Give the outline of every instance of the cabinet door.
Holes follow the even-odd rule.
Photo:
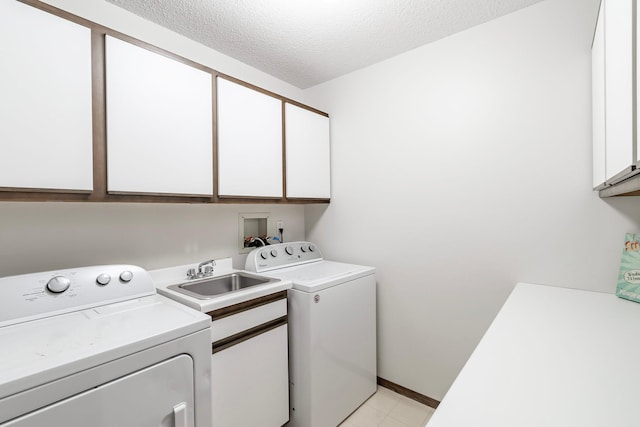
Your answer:
[[[592,104],[593,146],[593,185],[594,189],[600,187],[606,181],[605,170],[605,85],[604,16],[604,3],[600,7],[592,48]]]
[[[0,7],[0,186],[22,188],[91,191],[93,187],[91,69],[91,46],[89,29],[16,1],[2,0]]]
[[[287,324],[268,331],[212,355],[212,411],[214,415],[214,426],[243,426],[280,427],[289,420],[289,393]]]
[[[330,198],[330,137],[329,118],[306,109],[287,103],[285,107],[286,157],[286,196],[294,198]]]
[[[610,180],[617,175],[629,172],[634,161],[633,152],[633,38],[632,26],[633,16],[632,0],[603,0],[604,11],[605,67],[605,100],[606,122],[605,130],[606,134],[606,179]]]
[[[218,157],[218,193],[222,196],[282,197],[282,174],[282,102],[278,99],[218,77],[217,83]]]
[[[636,165],[640,165],[640,147],[638,147],[638,130],[637,128],[640,123],[640,109],[638,106],[638,99],[640,79],[640,67],[638,63],[640,56],[640,30],[638,26],[640,14],[640,8],[637,4],[635,8],[636,14],[634,18],[636,27],[635,51],[635,55],[636,67],[635,66],[636,73],[635,77],[636,81],[636,89],[634,103],[635,101],[636,113],[635,121],[636,125],[636,131],[634,144],[636,156]]]
[[[185,64],[112,37],[107,36],[106,41],[107,158],[108,192],[192,195],[213,195],[212,112],[212,75]]]

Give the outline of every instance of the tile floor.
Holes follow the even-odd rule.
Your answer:
[[[342,427],[423,427],[433,415],[434,409],[398,394],[384,387],[378,386],[377,392],[362,405],[339,426]]]

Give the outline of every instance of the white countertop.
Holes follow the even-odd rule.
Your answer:
[[[237,291],[227,293],[208,299],[200,299],[169,289],[167,286],[189,282],[185,274],[189,268],[197,268],[197,264],[189,264],[179,266],[149,271],[155,283],[157,291],[160,294],[180,302],[204,313],[275,293],[284,290],[290,289],[292,285],[290,280],[281,280],[277,282],[252,287]],[[226,258],[222,259],[216,259],[213,275],[206,279],[209,279],[244,270],[237,270],[232,268],[232,262],[231,258]]]
[[[429,422],[427,427],[597,427],[610,426],[615,427],[640,426],[640,412],[638,408],[640,394],[640,304],[617,298],[616,295],[521,283],[515,288]]]

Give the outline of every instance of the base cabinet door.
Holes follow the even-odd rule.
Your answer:
[[[287,325],[285,324],[213,354],[212,359],[212,401],[213,427],[245,427],[249,426],[272,427],[280,427],[289,420]]]

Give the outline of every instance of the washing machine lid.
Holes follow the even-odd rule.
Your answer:
[[[365,276],[375,274],[375,268],[373,267],[322,260],[320,261],[302,265],[270,271],[268,275],[292,281],[293,289],[308,292],[316,292],[349,281]]]
[[[6,326],[0,328],[0,340],[2,347],[0,354],[0,399],[61,378],[202,330],[210,327],[210,317],[159,295],[155,294],[144,297]]]

